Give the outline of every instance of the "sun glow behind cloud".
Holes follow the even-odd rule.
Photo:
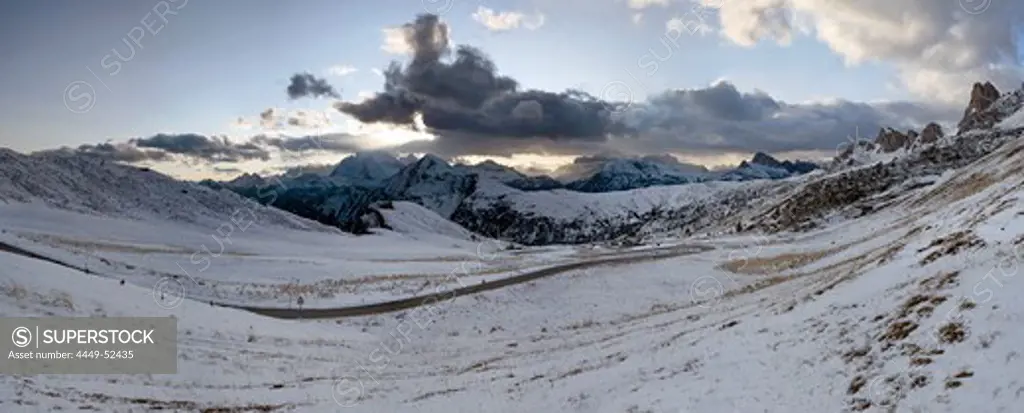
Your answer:
[[[367,149],[378,149],[398,146],[415,141],[431,141],[436,138],[433,134],[426,132],[426,128],[422,121],[422,116],[417,114],[413,128],[406,128],[378,123],[363,123],[353,118],[346,119],[347,130],[345,132],[354,136],[358,136]]]

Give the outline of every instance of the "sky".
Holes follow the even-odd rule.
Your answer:
[[[991,80],[1003,90],[1022,85],[1024,3],[1005,0],[414,0],[307,0],[300,3],[265,0],[103,0],[95,1],[50,0],[0,3],[0,88],[0,145],[24,152],[64,149],[149,166],[185,178],[224,177],[243,172],[268,172],[302,164],[334,163],[354,151],[379,149],[402,153],[434,153],[449,159],[478,161],[490,158],[516,167],[550,169],[580,156],[670,154],[685,161],[712,166],[736,162],[760,150],[783,157],[827,157],[854,136],[873,138],[879,127],[918,128],[929,122],[954,125],[966,104],[972,82]],[[393,61],[396,69],[385,78],[383,72]]]

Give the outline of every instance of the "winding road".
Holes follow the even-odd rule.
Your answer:
[[[428,305],[459,297],[502,288],[564,273],[571,271],[601,266],[652,261],[694,254],[714,249],[713,247],[697,245],[679,245],[619,254],[603,254],[599,258],[557,265],[499,279],[437,292],[400,299],[364,305],[326,308],[308,308],[304,309],[250,306],[221,303],[211,303],[222,307],[238,309],[269,317],[281,319],[319,319],[340,318],[388,313]],[[86,270],[0,241],[0,250],[49,262],[79,271],[90,273]]]

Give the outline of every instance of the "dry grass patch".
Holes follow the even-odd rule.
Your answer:
[[[911,207],[920,207],[930,203],[937,205],[947,205],[964,199],[977,194],[998,182],[998,178],[987,173],[975,172],[965,176],[959,176],[944,183],[939,187],[911,203]]]
[[[958,231],[943,237],[935,238],[929,245],[917,251],[920,253],[931,250],[933,251],[918,262],[923,266],[929,264],[945,256],[955,255],[968,248],[983,247],[987,244],[971,231]]]
[[[166,246],[144,246],[94,240],[81,240],[73,238],[54,235],[42,234],[21,234],[27,238],[39,242],[45,243],[55,247],[66,247],[69,249],[96,252],[128,253],[133,254],[190,254],[196,251],[180,247]],[[224,251],[222,255],[235,256],[255,256],[255,254],[236,252]]]
[[[959,343],[965,341],[967,337],[967,331],[965,325],[961,322],[950,322],[941,326],[938,330],[938,337],[941,342],[947,344]]]
[[[883,334],[879,337],[879,341],[887,341],[891,342],[905,340],[913,332],[919,328],[919,324],[917,322],[909,320],[895,320],[889,324]]]
[[[847,394],[852,395],[858,393],[867,383],[866,377],[859,375],[854,377],[848,387]]]
[[[720,268],[737,274],[758,275],[774,274],[793,269],[799,268],[831,255],[845,248],[845,246],[828,250],[800,253],[787,253],[771,257],[757,257],[740,259],[727,262],[721,265]]]

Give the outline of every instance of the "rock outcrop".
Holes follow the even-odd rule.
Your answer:
[[[920,135],[919,141],[924,144],[932,143],[945,136],[941,126],[933,122],[925,126]]]
[[[911,131],[905,134],[891,128],[882,128],[875,140],[874,143],[880,147],[882,151],[887,153],[895,151],[902,148],[906,148],[910,146],[916,134],[915,132]]]
[[[970,101],[958,126],[961,133],[971,130],[990,128],[999,121],[997,114],[988,110],[994,102],[998,100],[1001,95],[997,88],[991,82],[982,83],[975,83],[971,91]]]

